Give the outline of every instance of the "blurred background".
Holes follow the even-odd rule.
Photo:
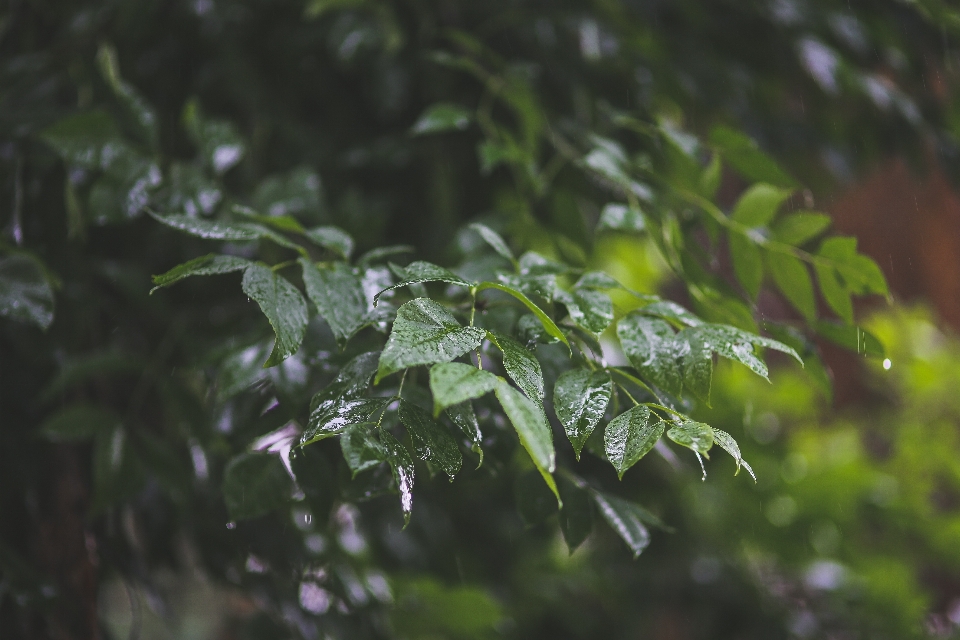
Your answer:
[[[1,270],[26,268],[12,258],[27,250],[56,309],[52,318],[0,318],[0,635],[5,638],[649,638],[657,640],[777,638],[960,638],[960,9],[940,0],[490,0],[482,3],[456,0],[8,0],[0,10],[0,239]],[[615,137],[614,123],[633,116],[675,128],[681,145],[709,138],[719,125],[744,131],[803,185],[792,207],[825,211],[886,273],[893,301],[868,300],[856,309],[858,320],[878,341],[850,350],[817,338],[828,379],[778,361],[769,384],[729,365],[715,377],[713,407],[700,409],[699,418],[736,436],[757,474],[756,484],[719,456],[701,470],[652,457],[626,475],[622,486],[671,525],[636,561],[611,531],[598,529],[570,555],[551,514],[517,514],[514,476],[490,464],[449,484],[425,482],[411,526],[400,532],[393,496],[300,504],[262,518],[230,523],[219,490],[224,463],[256,437],[284,424],[270,402],[307,398],[338,356],[332,340],[318,332],[297,356],[275,370],[258,369],[271,343],[247,301],[218,282],[192,282],[150,297],[150,276],[210,250],[198,240],[175,235],[141,213],[144,205],[206,217],[230,201],[347,230],[362,252],[384,245],[412,245],[416,256],[454,266],[480,251],[462,225],[479,219],[504,232],[512,244],[607,270],[629,287],[685,301],[683,291],[643,237],[591,232],[602,205],[590,183],[562,172],[547,191],[522,199],[499,150],[481,145],[483,122],[457,116],[491,102],[490,77],[510,89],[515,111],[489,113],[535,138],[584,130]],[[57,420],[115,420],[129,426],[104,443],[57,442]],[[758,321],[793,317],[776,293],[763,292],[756,307]],[[61,415],[57,409],[80,398],[113,406],[116,415]],[[450,105],[444,132],[427,135],[423,113],[438,102]],[[725,169],[717,198],[729,207],[748,183]],[[338,469],[321,460],[316,467],[334,478]],[[310,515],[333,506],[329,523]]]

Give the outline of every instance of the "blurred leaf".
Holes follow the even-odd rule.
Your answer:
[[[36,259],[22,255],[9,255],[0,259],[0,316],[5,316],[15,320],[32,323],[46,330],[52,323],[54,318],[54,296],[52,288],[42,267]]]
[[[337,254],[345,260],[349,259],[354,247],[354,242],[352,237],[344,231],[334,226],[321,226],[309,229],[305,233],[306,237],[316,244]]]
[[[766,183],[785,188],[796,188],[796,181],[779,167],[771,158],[761,151],[754,141],[743,133],[724,126],[717,126],[711,131],[710,142],[720,153],[723,158],[736,170],[749,180]]]
[[[215,254],[208,254],[183,263],[160,275],[152,276],[154,287],[150,290],[151,294],[158,289],[171,285],[185,278],[193,276],[214,275],[229,273],[244,270],[254,263],[246,259],[235,256]]]
[[[207,120],[202,117],[197,101],[192,101],[187,104],[182,115],[182,121],[193,142],[199,147],[201,157],[207,165],[211,167],[218,176],[223,174],[240,162],[246,152],[246,147],[242,140],[231,123],[218,120]]]
[[[647,227],[642,212],[637,208],[622,204],[614,203],[608,203],[602,210],[595,232],[608,231],[618,231],[630,233],[642,233]]]
[[[39,427],[39,435],[45,439],[55,442],[71,442],[87,440],[103,432],[110,432],[121,423],[120,419],[112,409],[105,407],[83,404],[78,404],[61,409],[46,419]]]
[[[277,455],[259,452],[251,452],[240,455],[232,459],[225,469],[222,489],[224,498],[231,520],[239,520],[258,517],[278,508],[290,500],[292,488],[291,480],[283,464]]]
[[[306,497],[314,516],[319,519],[320,527],[325,524],[337,496],[337,486],[335,469],[319,446],[297,447],[291,450],[289,457],[291,468],[295,476],[297,485]]]
[[[427,108],[410,130],[413,135],[431,134],[456,130],[464,130],[469,126],[472,120],[472,112],[464,107],[448,103],[439,103]]]
[[[432,418],[429,412],[406,400],[400,400],[399,416],[402,423],[406,428],[412,440],[415,454],[421,459],[440,467],[452,479],[460,469],[462,465],[462,457],[456,442],[446,428]]]
[[[807,267],[801,260],[791,255],[777,252],[767,252],[767,260],[770,272],[776,285],[787,299],[802,315],[808,323],[812,323],[816,316],[816,305],[812,280]]]
[[[802,245],[823,233],[830,226],[831,218],[826,214],[811,212],[798,212],[782,216],[772,228],[772,238],[776,241],[796,246]]]
[[[489,372],[464,363],[451,362],[437,364],[430,368],[430,387],[434,400],[434,416],[439,415],[440,411],[481,396],[493,390],[497,383],[497,376]]]
[[[107,84],[132,116],[144,140],[155,153],[159,147],[159,131],[156,113],[136,90],[133,86],[123,80],[120,75],[116,51],[111,45],[101,44],[98,49],[97,60],[102,75]]]
[[[299,291],[285,279],[277,275],[269,268],[260,264],[253,264],[245,270],[242,282],[243,292],[257,302],[273,328],[276,335],[276,340],[272,353],[264,365],[265,368],[277,365],[299,349],[307,325],[308,317],[306,303]]]
[[[478,327],[462,327],[444,307],[427,298],[418,298],[400,306],[389,338],[381,356],[375,382],[390,374],[412,366],[448,362],[479,346],[486,332]]]
[[[578,280],[575,285],[574,289],[586,289],[605,290],[622,288],[619,282],[612,277],[605,273],[600,271],[587,271]]]
[[[747,227],[761,227],[768,226],[775,217],[780,207],[792,195],[792,189],[781,189],[769,184],[760,183],[750,187],[740,196],[731,213],[731,219]]]
[[[739,281],[751,299],[755,299],[759,292],[763,278],[763,264],[760,250],[756,243],[741,234],[734,232],[729,233],[729,249],[734,271]]]
[[[544,483],[540,473],[536,470],[530,470],[519,475],[515,482],[514,492],[518,511],[522,519],[527,526],[534,526],[542,523],[549,517],[558,511],[558,499]]]
[[[649,544],[651,535],[642,522],[647,512],[632,502],[610,495],[594,491],[592,496],[599,509],[602,516],[633,552],[634,558],[638,557]]]
[[[613,392],[613,384],[608,374],[577,368],[565,372],[558,378],[554,389],[553,402],[556,415],[563,427],[578,459],[586,442],[605,413]]]
[[[513,263],[517,262],[512,252],[504,239],[497,233],[485,225],[478,223],[474,223],[468,226],[478,233],[484,240],[490,246],[501,256]]]
[[[885,350],[883,345],[877,337],[858,326],[841,324],[827,320],[823,320],[816,323],[815,328],[818,334],[830,341],[858,354],[870,357],[885,358]]]
[[[584,541],[592,530],[593,524],[593,506],[590,492],[585,488],[579,486],[561,474],[557,479],[558,489],[564,506],[559,515],[559,520],[561,531],[571,554]]]

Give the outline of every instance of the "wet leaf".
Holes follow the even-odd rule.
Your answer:
[[[185,278],[193,276],[218,275],[244,270],[254,263],[246,259],[235,256],[215,254],[208,254],[181,264],[162,274],[153,276],[152,280],[155,286],[151,290],[151,294],[158,289],[171,285]]]
[[[387,454],[377,434],[377,427],[375,423],[361,423],[347,427],[340,435],[340,445],[344,458],[354,477],[359,473],[386,461]]]
[[[624,352],[632,364],[646,379],[672,395],[679,395],[682,388],[682,375],[678,360],[680,352],[674,331],[668,323],[661,319],[647,317],[635,311],[620,320],[617,327],[617,334]]]
[[[386,460],[390,467],[400,496],[401,507],[404,517],[404,527],[409,524],[412,513],[412,492],[415,476],[415,471],[413,461],[407,449],[393,436],[381,428],[380,433],[380,440],[386,454]]]
[[[319,314],[326,320],[338,343],[343,347],[349,339],[364,327],[374,323],[377,319],[368,312],[368,301],[359,275],[347,263],[335,262],[327,266],[318,266],[302,256],[299,260],[302,269],[303,279],[307,295],[316,307]]]
[[[621,480],[624,473],[652,449],[663,434],[665,427],[663,421],[643,405],[633,407],[610,421],[606,428],[604,436],[605,453],[608,459],[617,471],[618,476]]]
[[[556,479],[563,505],[559,515],[559,521],[562,534],[571,554],[584,541],[592,530],[593,524],[593,507],[591,494],[586,488],[561,475]]]
[[[478,420],[471,403],[467,401],[459,404],[450,406],[446,408],[445,413],[450,419],[464,434],[467,438],[471,446],[471,450],[479,455],[481,464],[483,460],[483,450],[481,449],[482,437]]]
[[[610,495],[594,491],[592,496],[602,516],[633,552],[634,558],[638,557],[649,544],[650,540],[650,534],[643,522],[648,512],[632,502]]]
[[[444,282],[470,288],[475,285],[446,269],[425,261],[416,261],[403,268],[403,279],[399,282],[378,292],[374,297],[374,303],[378,301],[380,296],[387,291],[407,286],[429,282]]]
[[[714,431],[709,425],[691,420],[685,420],[674,424],[667,432],[667,437],[676,443],[686,447],[703,456],[709,458],[708,453],[714,442]]]
[[[452,479],[460,469],[462,465],[462,455],[454,439],[446,428],[432,418],[429,412],[406,400],[400,400],[399,417],[411,437],[415,453],[420,459],[431,463],[439,467]]]
[[[613,305],[609,296],[601,292],[588,289],[577,289],[570,293],[559,288],[556,292],[556,299],[566,307],[572,321],[578,326],[589,332],[598,335],[604,331],[613,320]]]
[[[768,252],[767,257],[770,272],[776,285],[787,299],[801,314],[808,323],[813,322],[816,316],[816,305],[812,280],[806,265],[799,259],[791,255],[773,252]]]
[[[352,237],[340,228],[333,226],[320,226],[309,229],[304,232],[306,237],[316,244],[335,253],[345,260],[349,259],[354,247],[354,242]]]
[[[389,338],[380,358],[376,381],[390,374],[412,366],[449,362],[480,345],[486,332],[478,327],[462,327],[447,309],[427,298],[419,298],[406,303],[400,307]]]
[[[547,314],[530,300],[520,291],[500,283],[490,282],[483,282],[477,286],[477,292],[487,289],[495,289],[509,294],[524,304],[537,318],[541,323],[548,334],[563,343],[569,348],[569,344],[566,337]]]
[[[478,233],[484,240],[490,246],[501,256],[513,263],[517,262],[512,252],[504,239],[497,233],[485,225],[478,223],[474,223],[468,226]]]
[[[243,292],[257,302],[273,328],[276,335],[276,339],[272,353],[264,365],[265,368],[277,365],[299,349],[307,326],[308,318],[306,303],[298,289],[284,278],[277,275],[269,268],[261,264],[253,264],[245,270],[242,282]]]
[[[559,498],[558,491],[551,475],[555,469],[555,452],[552,439],[552,432],[543,412],[535,403],[504,381],[500,381],[495,390],[497,397],[519,436],[520,441],[554,494]]]
[[[495,332],[488,332],[487,336],[503,354],[503,366],[509,376],[528,397],[542,406],[544,395],[544,386],[542,370],[539,362],[533,353],[511,337]]]
[[[603,416],[609,403],[614,385],[608,374],[579,368],[564,372],[557,380],[554,390],[553,401],[555,411],[573,447],[578,460],[586,442]]]
[[[453,362],[434,365],[430,371],[430,387],[434,400],[434,416],[439,415],[440,411],[447,408],[481,396],[493,390],[497,383],[497,376],[491,373],[467,364]]]
[[[735,475],[738,474],[742,466],[747,469],[749,473],[756,483],[756,477],[752,469],[743,459],[738,445],[734,438],[727,433],[721,430],[713,429],[714,441],[718,445],[734,458],[737,467]]]

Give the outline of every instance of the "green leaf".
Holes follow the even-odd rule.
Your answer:
[[[647,513],[644,509],[629,501],[613,496],[594,491],[592,496],[602,516],[633,552],[634,558],[638,557],[649,544],[651,535],[643,523]]]
[[[579,460],[583,447],[603,416],[612,396],[613,384],[609,376],[602,372],[594,372],[579,368],[564,372],[557,380],[554,390],[553,401],[555,411]]]
[[[152,218],[165,225],[203,239],[236,241],[255,240],[263,237],[268,230],[254,223],[218,221],[178,214],[170,215],[159,215],[151,213]]]
[[[618,203],[608,203],[602,210],[595,232],[608,231],[617,231],[629,233],[641,233],[647,228],[643,214],[638,208]]]
[[[407,449],[393,436],[385,430],[380,429],[380,440],[386,454],[386,461],[390,467],[400,495],[401,507],[404,517],[404,528],[409,524],[412,513],[412,492],[415,476],[415,471],[413,461]]]
[[[558,491],[551,475],[555,469],[555,454],[551,430],[544,413],[535,403],[504,381],[500,381],[495,390],[497,396],[507,416],[513,425],[521,442],[550,488],[559,499]]]
[[[830,226],[831,218],[826,214],[811,212],[796,212],[784,216],[772,227],[772,240],[795,246],[800,246],[820,235]]]
[[[740,362],[762,377],[767,378],[768,370],[762,359],[755,353],[754,347],[770,348],[787,354],[793,357],[802,364],[802,360],[793,348],[778,341],[747,332],[731,326],[716,324],[705,324],[688,330],[691,342],[695,339],[701,341],[704,348],[726,358]]]
[[[388,455],[376,434],[377,427],[375,423],[361,423],[349,426],[341,432],[339,440],[343,456],[354,477],[359,473],[386,461]]]
[[[456,405],[449,406],[445,409],[446,414],[455,425],[460,428],[470,443],[472,450],[480,456],[480,463],[482,466],[483,458],[483,451],[481,447],[482,437],[478,420],[471,403],[467,401]]]
[[[52,324],[54,316],[54,296],[52,288],[40,263],[32,257],[20,254],[0,258],[0,316],[5,316],[15,320],[33,323],[45,330]]]
[[[863,295],[872,294],[889,295],[887,284],[882,272],[874,261],[865,255],[856,253],[857,239],[852,237],[832,237],[827,239],[822,243],[818,253],[822,257],[836,263],[836,269],[840,275],[847,291],[854,294]]]
[[[598,271],[587,271],[578,280],[575,285],[574,289],[582,289],[605,290],[622,288],[622,285],[616,280],[604,272]]]
[[[598,335],[604,331],[613,320],[613,305],[609,296],[604,293],[587,289],[577,289],[570,293],[559,288],[556,292],[556,299],[566,307],[572,321],[578,326],[589,332]]]
[[[464,363],[451,362],[436,364],[430,369],[430,387],[434,400],[434,416],[439,415],[440,411],[447,408],[481,396],[493,390],[497,383],[497,376],[489,372]]]
[[[509,294],[524,304],[537,318],[541,323],[548,334],[566,345],[569,350],[570,346],[566,337],[549,316],[521,292],[503,284],[492,282],[482,282],[477,287],[477,292],[489,289],[495,289]]]
[[[105,169],[110,163],[109,158],[104,158],[103,147],[108,144],[120,140],[120,133],[112,117],[104,111],[96,110],[70,116],[58,121],[41,132],[40,137],[57,152],[64,162],[71,166],[90,170]]]
[[[400,400],[399,417],[402,423],[407,429],[413,443],[415,453],[420,459],[431,463],[441,468],[452,479],[460,469],[462,465],[462,456],[456,442],[447,429],[432,418],[429,412],[406,400]]]
[[[231,520],[248,519],[263,515],[281,506],[290,500],[292,489],[291,480],[279,456],[268,453],[255,452],[241,454],[233,459],[226,467],[222,488],[224,498]]]
[[[419,135],[446,132],[456,130],[464,130],[469,126],[472,120],[472,111],[458,105],[447,103],[438,103],[427,108],[410,130],[412,135]]]
[[[852,325],[844,325],[830,321],[824,320],[816,323],[815,328],[817,333],[828,340],[864,356],[880,358],[885,357],[885,350],[883,344],[874,335],[858,326]]]
[[[302,446],[337,435],[349,426],[369,421],[376,414],[382,411],[390,402],[390,398],[376,397],[370,398],[342,398],[321,409],[315,410],[311,412],[307,428],[301,436],[299,444]]]
[[[790,303],[799,311],[808,323],[814,322],[816,315],[816,305],[813,284],[810,274],[806,266],[800,259],[788,254],[773,252],[768,252],[767,259],[769,269],[773,279],[777,286]]]
[[[617,327],[617,334],[624,352],[632,364],[645,378],[672,395],[679,395],[682,388],[682,377],[678,360],[679,348],[674,331],[670,325],[662,319],[648,318],[635,310],[620,320]]]
[[[504,368],[509,376],[528,397],[542,406],[544,395],[544,386],[542,370],[539,362],[533,353],[511,337],[495,332],[488,332],[487,337],[502,352]]]
[[[675,321],[685,326],[697,326],[703,324],[703,320],[677,303],[670,301],[660,300],[647,305],[642,308],[638,311],[644,315],[653,316]]]
[[[379,368],[375,382],[390,374],[412,366],[449,362],[480,345],[486,332],[478,327],[461,327],[449,311],[437,303],[427,298],[418,298],[400,306],[389,338],[380,357]]]
[[[755,299],[759,292],[763,278],[763,266],[761,253],[757,244],[750,239],[736,232],[729,232],[729,248],[734,271],[739,281],[751,299]]]
[[[327,322],[341,347],[362,328],[376,322],[368,311],[368,303],[361,279],[349,265],[341,262],[334,262],[328,266],[320,267],[302,256],[299,260],[302,269],[303,279],[307,295],[316,307],[318,312]]]
[[[61,409],[46,419],[39,428],[39,435],[45,439],[54,442],[73,442],[87,440],[101,433],[108,432],[120,425],[121,420],[112,409],[84,404],[78,404]]]
[[[793,178],[777,165],[775,161],[761,151],[754,141],[743,133],[724,126],[717,126],[711,131],[710,142],[719,151],[721,155],[735,170],[748,179],[753,181],[769,183],[776,186],[787,188],[798,186]]]
[[[306,302],[300,292],[285,279],[277,275],[269,268],[261,264],[253,264],[246,269],[242,281],[242,288],[245,294],[257,302],[273,328],[276,335],[276,339],[272,353],[264,365],[265,368],[277,365],[299,349],[307,326],[308,318]]]
[[[706,343],[702,335],[692,329],[688,328],[681,331],[677,337],[678,342],[686,342],[690,350],[685,350],[680,359],[680,364],[682,371],[683,387],[710,406],[710,395],[712,383],[713,361],[713,351]]]
[[[374,297],[374,304],[378,301],[380,296],[387,291],[415,284],[430,282],[444,282],[471,288],[475,285],[446,269],[425,261],[416,261],[407,266],[403,270],[405,277],[399,282],[378,292]]]
[[[354,250],[354,242],[352,237],[348,233],[337,227],[333,226],[321,226],[309,229],[304,232],[307,238],[316,244],[335,253],[347,261]]]
[[[515,264],[517,263],[516,259],[503,238],[497,233],[485,225],[478,223],[474,223],[468,226],[475,231],[500,255],[511,262]]]
[[[154,286],[150,293],[164,287],[169,286],[185,278],[193,276],[218,275],[244,270],[254,263],[246,259],[235,256],[215,254],[208,254],[178,265],[165,273],[160,275],[156,275],[152,278]]]
[[[721,430],[713,429],[714,441],[718,445],[734,458],[737,467],[735,475],[739,474],[742,465],[749,473],[756,483],[756,477],[752,469],[743,459],[738,445],[734,439],[727,433]]]
[[[222,175],[241,161],[246,151],[243,141],[237,133],[232,123],[218,120],[208,120],[202,117],[197,101],[190,101],[184,110],[182,119],[186,130],[192,140],[199,148],[200,156],[209,167],[218,175]]]
[[[124,81],[120,75],[116,51],[112,46],[102,43],[98,49],[97,60],[102,75],[107,84],[127,110],[137,124],[143,139],[155,152],[158,146],[158,120],[154,111],[132,85]]]
[[[709,459],[708,453],[714,442],[714,432],[709,425],[689,420],[685,420],[673,425],[667,432],[667,437],[678,444],[682,445]]]
[[[334,503],[339,497],[336,469],[336,465],[332,464],[320,446],[302,447],[297,447],[292,449],[289,456],[290,466],[295,477],[297,486],[305,495],[313,516],[319,520],[320,527],[325,525]]]
[[[816,273],[821,293],[830,308],[834,310],[843,321],[848,324],[853,324],[854,320],[853,306],[850,293],[835,267],[818,264],[814,264],[814,269]]]
[[[663,421],[646,407],[641,405],[633,407],[610,421],[605,430],[604,436],[605,454],[616,470],[621,481],[625,472],[651,450],[663,434],[665,427]]]
[[[518,476],[514,488],[517,507],[521,517],[525,524],[529,526],[534,526],[541,523],[558,511],[558,500],[544,483],[537,470],[531,470]]]
[[[563,505],[559,515],[559,522],[561,531],[571,554],[586,539],[593,527],[593,506],[590,492],[585,488],[578,485],[571,480],[562,475],[557,478],[558,488]]]
[[[752,186],[743,193],[735,204],[731,214],[732,219],[747,227],[766,227],[773,220],[782,204],[789,198],[793,191],[792,189],[782,189],[772,185],[760,183]]]
[[[379,247],[371,250],[361,256],[357,261],[357,265],[362,271],[367,269],[371,265],[395,255],[414,252],[415,248],[409,245],[392,245],[394,246]]]

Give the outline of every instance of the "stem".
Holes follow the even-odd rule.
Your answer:
[[[634,404],[636,406],[640,406],[641,403],[639,403],[621,383],[617,383],[617,387],[619,387],[627,396]]]

